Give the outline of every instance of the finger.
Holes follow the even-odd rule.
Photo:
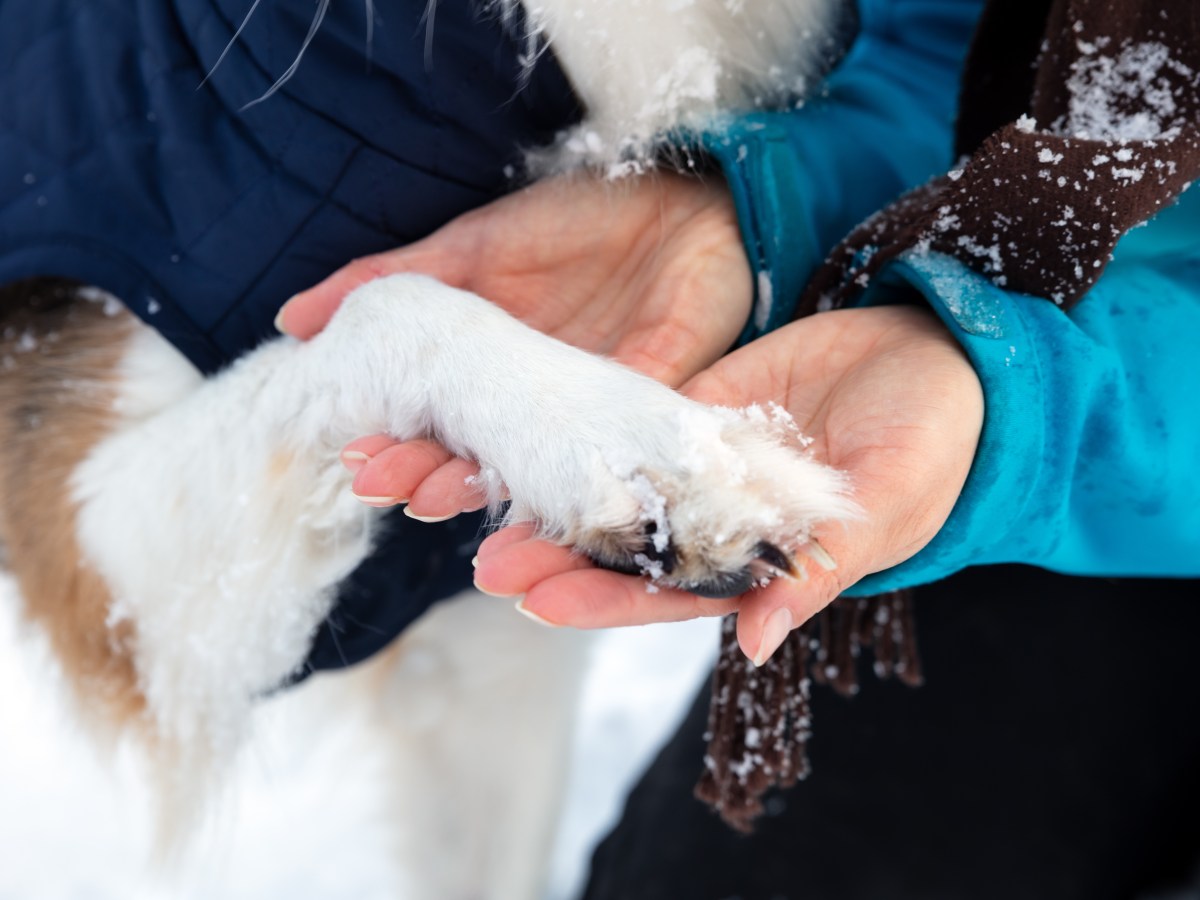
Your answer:
[[[344,466],[352,472],[358,472],[372,459],[389,447],[394,446],[400,442],[386,435],[373,435],[354,440],[345,446],[341,451],[340,458]]]
[[[394,267],[388,253],[356,260],[335,272],[319,284],[292,297],[283,306],[275,318],[275,326],[281,332],[303,340],[309,339],[324,328],[347,295],[361,285],[380,276],[402,270]]]
[[[799,577],[779,576],[766,586],[743,595],[738,611],[737,636],[742,652],[757,666],[761,666],[776,652],[791,631],[803,624],[867,574],[882,568],[878,563],[882,548],[888,545],[889,524],[871,521],[869,515],[866,520],[822,527],[820,536],[794,554]]]
[[[478,464],[461,458],[452,458],[429,474],[414,490],[405,513],[411,517],[424,521],[442,521],[466,511],[476,510],[486,506],[487,500],[483,490],[473,483],[468,482],[480,473]]]
[[[668,588],[659,588],[654,592],[648,591],[649,583],[645,578],[620,574],[591,566],[547,577],[530,586],[520,604],[521,610],[548,624],[590,629],[682,621],[703,617],[726,615],[737,608],[737,599],[710,599]]]
[[[742,652],[757,666],[763,665],[778,649],[791,631],[808,620],[836,597],[841,586],[838,581],[827,576],[810,576],[806,579],[778,578],[765,587],[744,595],[738,610],[737,635]]]
[[[365,463],[355,476],[352,487],[354,494],[362,501],[374,506],[389,506],[408,502],[419,485],[438,468],[453,458],[449,451],[432,441],[414,440],[387,447]]]
[[[502,528],[485,538],[478,549],[476,557],[477,562],[513,543],[530,540],[535,535],[535,527],[530,524],[519,524]]]
[[[925,454],[917,466],[899,466],[894,455],[876,453],[870,466],[848,466],[856,488],[854,498],[863,509],[863,517],[840,525],[828,524],[820,528],[819,543],[797,554],[808,580],[777,579],[765,589],[747,594],[739,611],[738,640],[745,655],[759,666],[776,651],[790,630],[801,625],[845,590],[867,575],[896,566],[918,552],[937,533],[957,496],[960,483],[953,458],[943,459],[936,448]]]
[[[475,585],[482,591],[497,596],[512,597],[525,594],[521,610],[548,624],[595,628],[682,621],[704,616],[724,615],[736,609],[737,599],[710,599],[671,589],[651,586],[645,578],[621,574],[597,568],[590,560],[566,548],[541,540],[520,538],[531,531],[504,529],[513,533],[503,538],[503,531],[488,539],[494,544],[476,557]]]
[[[539,539],[511,540],[498,549],[493,545],[488,552],[476,554],[475,584],[478,589],[493,596],[511,597],[523,594],[540,581],[557,574],[592,567],[592,563],[586,558],[564,547]]]
[[[456,253],[443,252],[445,240],[438,237],[438,233],[421,242],[394,250],[357,259],[337,271],[317,285],[290,298],[277,313],[275,324],[279,331],[305,341],[323,330],[348,294],[360,286],[379,277],[406,272],[419,272],[436,277],[449,284],[458,284],[462,277],[461,264],[455,261]]]

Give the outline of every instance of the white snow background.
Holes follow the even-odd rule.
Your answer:
[[[216,846],[169,889],[148,875],[146,860],[151,827],[144,784],[127,754],[104,760],[73,724],[40,634],[18,622],[12,581],[0,571],[0,900],[346,900],[410,900],[391,896],[384,832],[376,818],[378,786],[372,754],[349,711],[344,722],[311,729],[311,743],[299,749],[289,740],[285,753],[268,728],[241,769],[232,802],[220,818]],[[564,816],[553,855],[551,885],[545,900],[569,900],[579,892],[593,845],[618,816],[625,792],[680,720],[715,656],[717,623],[711,620],[606,632],[599,640],[583,694]],[[273,702],[286,711],[287,695]]]

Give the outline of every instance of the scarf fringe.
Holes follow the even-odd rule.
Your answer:
[[[869,598],[841,598],[794,631],[764,667],[756,669],[737,647],[735,615],[724,619],[720,655],[714,674],[706,741],[705,770],[695,790],[696,796],[714,808],[728,825],[747,834],[764,810],[763,797],[772,788],[790,788],[810,773],[806,747],[811,734],[810,690],[812,682],[828,685],[845,697],[858,693],[858,661],[864,647],[873,650],[875,675],[882,679],[894,677],[912,687],[923,682],[909,591],[900,591]]]

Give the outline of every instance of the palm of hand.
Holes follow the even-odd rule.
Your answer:
[[[749,656],[761,659],[782,637],[780,623],[797,626],[859,578],[907,559],[928,542],[948,516],[965,480],[981,429],[983,402],[979,382],[957,344],[930,312],[913,306],[852,310],[809,317],[719,360],[748,317],[752,287],[730,199],[724,188],[666,175],[617,187],[580,178],[545,182],[462,217],[416,245],[357,261],[291,302],[282,316],[288,332],[303,338],[320,331],[347,292],[371,278],[402,271],[420,271],[487,297],[539,330],[589,350],[605,353],[671,385],[705,402],[738,407],[773,400],[791,411],[803,431],[814,438],[816,457],[850,474],[864,519],[819,535],[840,565],[801,582],[782,579],[735,600],[710,600],[667,590],[648,595],[643,580],[598,569],[565,549],[531,539],[530,528],[510,527],[487,538],[479,552],[476,582],[485,590],[504,595],[525,594],[522,609],[550,623],[594,627],[674,620],[739,611],[738,637]],[[401,443],[377,435],[351,443],[344,458],[356,470],[355,493],[378,506],[406,502],[416,518],[444,518],[480,504],[463,482],[476,467],[426,440]]]
[[[804,582],[780,579],[735,601],[714,601],[670,591],[647,595],[642,580],[598,570],[562,549],[530,538],[529,530],[507,529],[487,539],[478,556],[477,583],[501,594],[526,594],[522,608],[551,623],[593,627],[673,620],[739,611],[738,637],[748,656],[759,656],[768,619],[779,609],[788,609],[791,626],[799,625],[859,578],[906,560],[928,542],[946,520],[965,482],[982,426],[983,401],[978,379],[952,337],[929,311],[915,307],[887,307],[822,314],[793,324],[729,355],[685,385],[684,392],[703,402],[734,406],[775,401],[792,413],[803,432],[814,438],[815,457],[849,473],[863,520],[823,531],[819,540],[839,563],[835,571],[816,571]]]
[[[726,358],[684,387],[687,394],[706,402],[737,406],[772,399],[790,411],[804,433],[812,437],[815,457],[849,473],[867,520],[858,526],[829,532],[821,541],[841,563],[833,580],[843,587],[865,575],[900,563],[928,543],[947,518],[967,476],[982,426],[983,398],[977,377],[955,340],[927,309],[916,307],[881,307],[817,315],[787,327]]]
[[[404,271],[422,272],[485,297],[537,329],[581,348],[608,355],[674,387],[716,360],[733,343],[750,312],[751,274],[741,246],[733,205],[722,185],[665,174],[628,183],[612,184],[581,177],[545,181],[463,216],[426,239],[399,250],[358,260],[290,302],[282,316],[288,332],[305,339],[321,329],[348,291],[372,278]]]

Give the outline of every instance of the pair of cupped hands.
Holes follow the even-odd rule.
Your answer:
[[[752,279],[728,189],[722,183],[660,173],[615,184],[580,176],[543,181],[456,219],[426,239],[400,249],[357,260],[286,304],[277,322],[282,331],[304,340],[321,331],[347,293],[370,279],[399,272],[420,272],[488,298],[535,329],[581,348],[606,355],[706,403],[735,407],[774,402],[788,410],[813,444],[814,457],[849,474],[862,519],[826,527],[817,537],[838,565],[830,571],[812,565],[807,579],[781,578],[734,599],[709,599],[671,590],[647,593],[643,579],[600,569],[569,549],[536,539],[530,526],[509,526],[491,534],[477,551],[475,585],[489,594],[518,597],[521,610],[548,624],[596,628],[738,613],[737,637],[746,656],[761,665],[786,636],[860,578],[908,559],[931,540],[948,516],[964,484],[980,434],[984,404],[978,378],[956,342],[931,312],[915,305],[833,311],[804,318],[725,355],[742,330],[752,307]],[[398,443],[384,436],[364,436],[344,448],[343,460],[356,471],[353,490],[378,505],[405,502],[414,518],[440,519],[484,505],[466,479],[476,468],[428,439]]]

